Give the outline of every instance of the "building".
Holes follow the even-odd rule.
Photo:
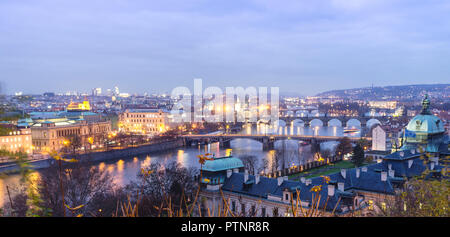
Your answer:
[[[444,126],[444,122],[438,117],[434,115],[430,112],[430,102],[426,94],[422,104],[422,109],[421,113],[412,118],[409,122],[407,126],[403,129],[401,137],[399,143],[401,147],[401,150],[406,150],[415,149],[419,146],[423,148],[427,152],[438,152],[441,144],[445,142],[448,137],[445,132]]]
[[[101,114],[94,113],[90,111],[90,106],[88,100],[81,103],[70,103],[66,111],[48,112],[34,112],[30,113],[31,119],[19,121],[21,126],[31,128],[32,141],[35,152],[42,153],[54,151],[60,151],[70,140],[77,141],[78,144],[73,146],[80,150],[85,150],[103,146],[105,138],[111,131],[111,121],[101,116]]]
[[[6,134],[0,134],[0,149],[8,151],[13,153],[21,151],[26,153],[31,154],[33,153],[32,146],[32,138],[30,129],[15,129],[14,131],[10,131]]]
[[[102,147],[104,139],[111,131],[111,121],[107,120],[89,122],[85,120],[79,119],[75,120],[66,118],[56,118],[54,119],[36,120],[31,127],[32,142],[34,147],[35,152],[41,153],[43,152],[60,151],[67,143],[67,142],[72,140],[76,137],[79,141],[79,145],[78,149],[82,150],[86,150],[91,148]]]
[[[369,101],[368,103],[371,108],[389,109],[395,109],[397,105],[397,101]]]
[[[119,115],[119,121],[118,123],[119,131],[129,133],[135,133],[151,135],[155,135],[159,133],[162,133],[170,129],[169,124],[169,112],[165,110],[157,109],[127,109]]]
[[[375,126],[372,131],[372,150],[377,151],[386,151],[386,133],[384,129],[379,125],[375,125]]]
[[[76,112],[83,111],[90,111],[91,109],[89,101],[86,100],[81,103],[75,102],[70,102],[70,103],[67,108],[67,111],[72,111]]]
[[[322,177],[307,178],[303,177],[298,180],[289,180],[287,176],[275,178],[264,177],[258,174],[252,176],[246,171],[241,172],[244,166],[239,159],[230,156],[207,160],[202,168],[204,175],[200,181],[201,187],[200,198],[204,212],[210,211],[218,216],[218,210],[227,209],[236,215],[255,216],[289,216],[294,214],[292,206],[298,204],[305,210],[311,209],[314,195],[320,195],[321,199],[318,203],[318,210],[323,216],[338,215],[346,216],[354,210],[360,210],[362,215],[370,215],[386,207],[388,202],[403,190],[404,184],[410,179],[421,175],[427,169],[431,171],[429,178],[448,177],[440,171],[445,168],[446,157],[450,155],[449,145],[450,140],[443,128],[439,118],[429,113],[429,99],[424,97],[422,113],[411,119],[405,129],[404,141],[399,150],[383,156],[379,162],[362,167],[350,169],[343,169],[339,172],[328,175],[328,182]]]
[[[95,96],[100,96],[102,93],[102,89],[100,88],[96,88],[92,89],[92,95]]]

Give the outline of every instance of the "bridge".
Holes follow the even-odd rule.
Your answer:
[[[330,122],[335,124],[341,127],[349,126],[349,122],[353,121],[354,123],[359,124],[360,127],[365,127],[369,124],[373,125],[377,123],[381,124],[381,121],[387,120],[390,118],[386,116],[380,117],[353,116],[352,117],[348,116],[331,117],[329,116],[305,117],[291,116],[284,116],[279,118],[279,120],[283,121],[287,124],[295,125],[296,124],[302,124],[306,127],[311,126],[311,123],[315,121],[322,125],[319,126],[330,126]]]
[[[243,139],[250,139],[258,141],[263,144],[263,150],[269,150],[274,149],[274,142],[281,140],[296,140],[310,142],[316,142],[337,141],[347,136],[324,136],[302,135],[256,135],[248,134],[250,135],[242,134],[197,134],[195,135],[183,135],[182,138],[184,138],[185,145],[189,145],[194,142],[207,144],[215,142],[219,142],[221,147],[230,148],[230,144],[231,140],[240,138]],[[370,141],[373,139],[370,137],[347,137],[352,142],[356,142],[362,138]]]
[[[349,126],[349,122],[351,122],[358,125],[362,128],[366,127],[370,129],[370,127],[376,124],[382,124],[382,122],[392,119],[392,116],[326,116],[311,116],[307,117],[291,116],[280,116],[278,122],[287,125],[296,126],[300,126],[309,127],[312,123],[316,123],[319,126],[337,126],[344,127]],[[261,118],[256,124],[265,123],[269,123],[269,121],[265,121]]]

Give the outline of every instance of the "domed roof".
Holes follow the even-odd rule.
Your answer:
[[[429,98],[428,100],[428,95],[425,95],[425,97],[422,102],[422,112],[418,115],[411,119],[406,128],[407,130],[415,132],[424,133],[430,134],[441,133],[445,132],[444,128],[443,123],[439,117],[432,115],[429,109],[430,103]]]
[[[244,166],[241,160],[237,158],[229,156],[230,157],[226,157],[214,158],[214,160],[206,160],[201,170],[214,172],[218,171],[222,171],[230,169],[239,168],[244,167]]]
[[[416,116],[411,120],[410,121],[407,126],[407,130],[415,132],[432,134],[444,132],[443,122],[437,116],[431,115],[423,115],[421,114]]]

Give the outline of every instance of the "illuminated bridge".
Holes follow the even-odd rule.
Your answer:
[[[226,148],[230,148],[230,141],[234,139],[250,139],[258,141],[263,144],[263,150],[270,150],[274,148],[274,142],[281,140],[296,140],[310,142],[317,142],[336,141],[340,139],[344,138],[344,136],[325,136],[303,135],[264,135],[228,134],[199,134],[195,135],[183,135],[184,141],[187,146],[193,143],[203,143],[207,144],[215,142],[219,142],[222,147]],[[370,137],[348,137],[350,141],[355,142],[362,138],[370,141],[373,139]]]

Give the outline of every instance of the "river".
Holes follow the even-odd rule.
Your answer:
[[[178,162],[185,167],[190,167],[199,168],[197,154],[213,153],[216,157],[228,155],[230,154],[237,157],[248,155],[256,156],[260,167],[262,167],[265,159],[268,163],[267,169],[271,169],[271,161],[275,155],[276,151],[284,150],[286,166],[302,164],[312,159],[310,151],[310,146],[303,146],[299,145],[298,141],[292,140],[279,141],[275,142],[275,150],[267,151],[263,151],[261,142],[249,139],[235,139],[231,141],[231,149],[220,148],[219,144],[215,143],[207,145],[199,145],[195,147],[183,147],[162,152],[149,154],[136,157],[126,157],[117,160],[105,162],[98,162],[95,165],[102,169],[106,169],[113,177],[115,184],[123,186],[136,179],[136,177],[141,168],[147,167],[153,163],[159,163],[166,164],[174,161]],[[343,131],[341,127],[291,127],[291,126],[272,129],[266,125],[260,125],[256,126],[244,126],[241,133],[246,134],[267,134],[271,133],[280,134],[294,134],[313,135],[336,136],[343,136]],[[7,189],[7,185],[12,196],[21,188],[20,174],[14,174],[0,177],[0,208],[8,201]],[[335,142],[327,142],[322,144],[322,149],[332,149]],[[348,136],[360,136],[359,132],[348,134]],[[35,178],[39,176],[39,170],[34,173]]]

